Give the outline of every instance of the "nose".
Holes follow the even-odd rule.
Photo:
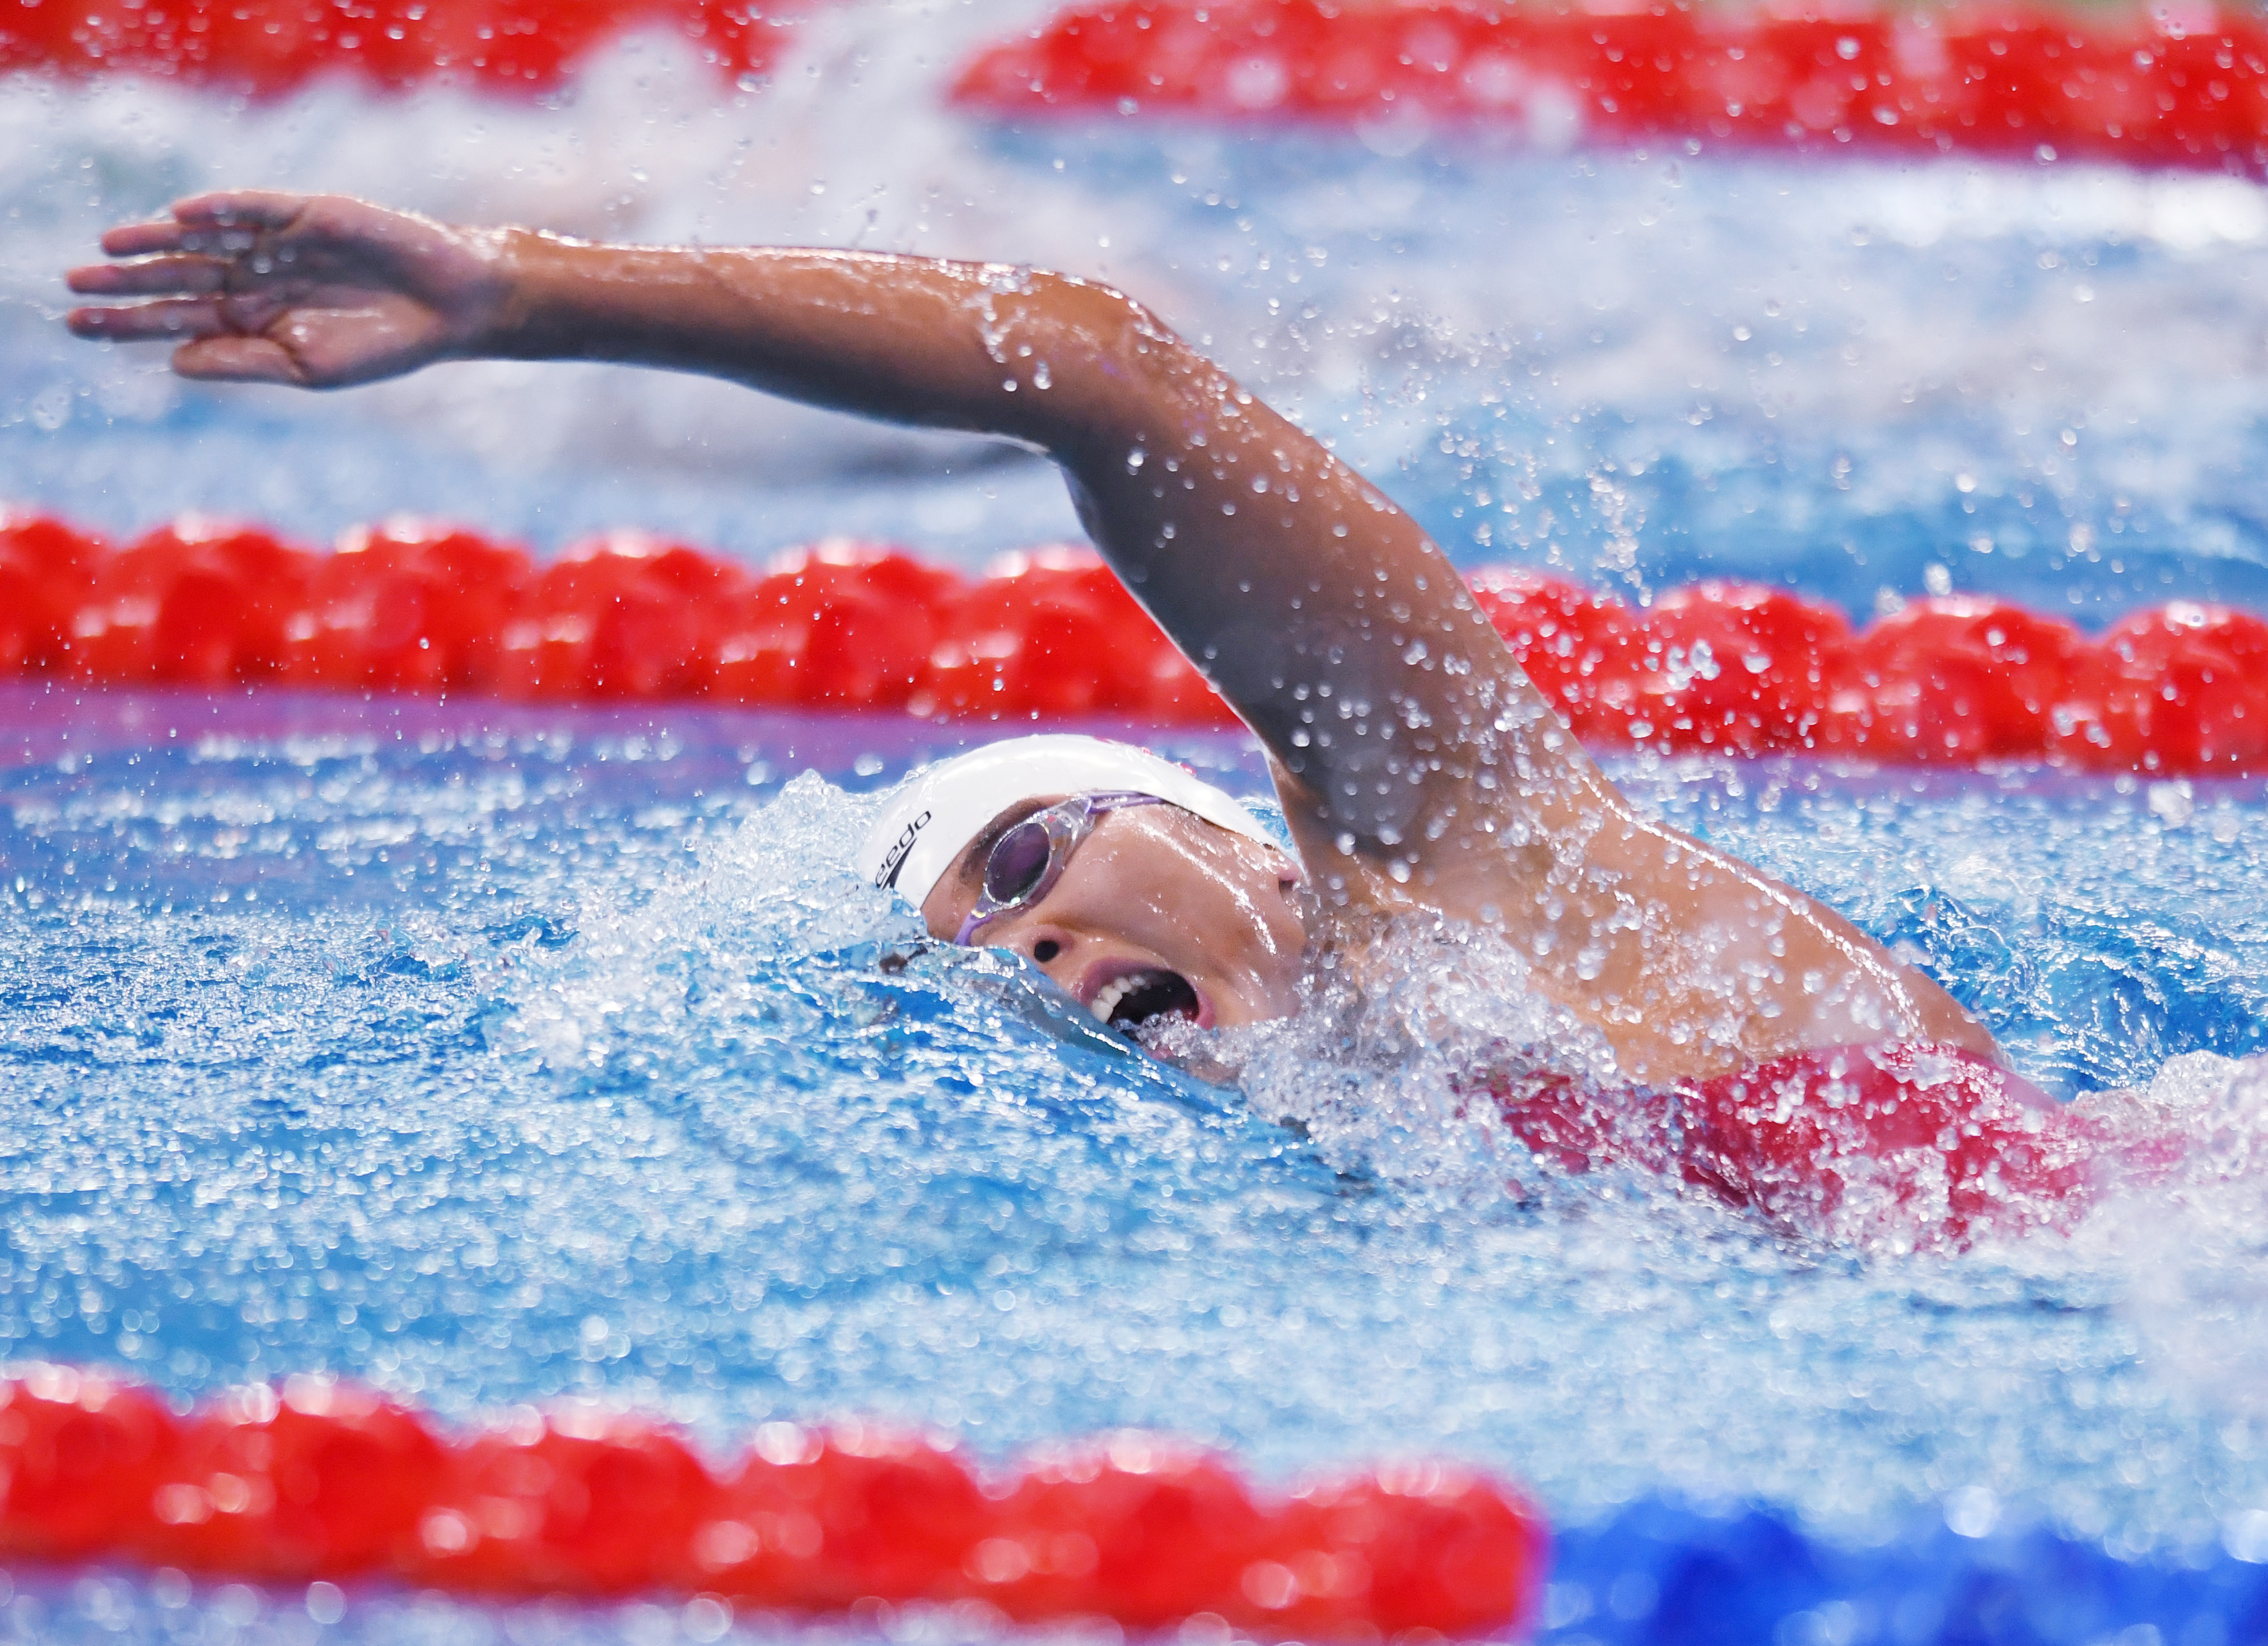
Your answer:
[[[1068,931],[1051,926],[1039,926],[1016,934],[1008,946],[1043,966],[1062,959],[1071,951],[1075,941]]]

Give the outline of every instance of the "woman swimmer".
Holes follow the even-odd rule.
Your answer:
[[[1082,520],[1114,570],[1263,742],[1299,859],[1282,854],[1232,800],[1151,756],[1090,740],[1019,739],[919,773],[887,811],[860,867],[915,904],[936,937],[1014,950],[1103,1017],[1129,1026],[1163,1012],[1230,1027],[1290,1015],[1317,952],[1358,956],[1389,921],[1413,915],[1494,928],[1532,961],[1532,986],[1596,1028],[1634,1085],[1725,1092],[1716,1162],[1696,1178],[1756,1204],[1772,1193],[1739,1178],[1793,1155],[1884,1149],[1883,1136],[1769,1140],[1772,1121],[1749,1099],[1757,1067],[1796,1064],[1844,1092],[1852,1047],[1926,1044],[1982,1097],[1942,1096],[1956,1130],[1979,1138],[1978,1102],[2031,1136],[2044,1114],[1998,1066],[1992,1038],[1938,985],[1825,907],[1740,860],[1637,813],[1520,669],[1442,552],[1389,500],[1122,293],[1082,279],[1018,267],[826,250],[640,247],[587,243],[528,230],[457,228],[343,197],[233,191],[181,201],[163,221],[114,228],[101,242],[114,261],[71,271],[74,292],[137,301],[74,310],[68,323],[85,338],[174,342],[173,369],[189,378],[337,388],[470,358],[593,359],[702,372],[803,401],[898,422],[995,434],[1043,450],[1064,469]],[[1608,1146],[1580,1116],[1512,1106],[1538,1146],[1583,1154]],[[1889,1107],[1915,1116],[1914,1076],[1892,1074]],[[1701,1103],[1684,1111],[1680,1170],[1690,1164]]]

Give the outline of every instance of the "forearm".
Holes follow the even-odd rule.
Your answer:
[[[624,247],[586,243],[514,229],[494,236],[504,296],[473,351],[501,358],[605,360],[718,375],[792,399],[896,422],[996,434],[1054,450],[1075,439],[1096,400],[1094,338],[1125,333],[1139,313],[1122,295],[1082,281],[1001,265],[829,250]]]

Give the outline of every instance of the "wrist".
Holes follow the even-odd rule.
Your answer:
[[[562,271],[557,265],[571,244],[543,232],[509,227],[471,232],[471,248],[482,266],[482,291],[463,351],[471,356],[538,358],[556,354],[554,313]]]

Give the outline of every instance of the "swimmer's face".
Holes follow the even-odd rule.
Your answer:
[[[1205,1027],[1241,1025],[1287,1015],[1296,1009],[1304,932],[1297,901],[1300,871],[1285,853],[1216,826],[1174,805],[1152,805],[1107,811],[1070,857],[1058,879],[1037,904],[999,915],[979,928],[976,941],[1026,956],[1101,1019],[1124,1030],[1161,1015],[1178,1013]],[[950,941],[978,899],[990,848],[1008,828],[1065,796],[1022,801],[1001,814],[977,836],[924,903],[923,915],[932,934]]]

